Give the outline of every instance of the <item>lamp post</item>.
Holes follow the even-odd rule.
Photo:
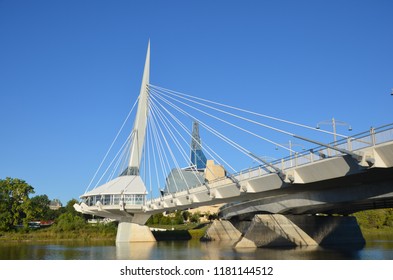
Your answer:
[[[348,126],[348,130],[351,131],[352,129],[351,125],[348,124],[348,123],[336,120],[333,117],[332,120],[326,121],[322,121],[318,123],[316,128],[319,129],[321,124],[329,124],[333,126],[334,146],[335,144],[336,146],[337,138],[337,125]]]
[[[293,158],[293,154],[294,150],[292,149],[294,146],[298,146],[302,147],[302,150],[305,150],[304,146],[300,144],[294,143],[290,140],[289,140],[288,144],[282,144],[283,146],[287,146],[289,147],[289,151],[291,167],[293,166],[293,161],[292,163]],[[276,147],[276,150],[278,150],[278,147]],[[295,153],[296,155],[296,152]]]

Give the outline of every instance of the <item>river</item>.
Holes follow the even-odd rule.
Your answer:
[[[311,247],[293,248],[268,248],[246,249],[238,250],[233,248],[230,243],[216,242],[182,241],[164,241],[144,243],[122,244],[118,247],[112,242],[75,242],[70,241],[46,242],[0,242],[0,259],[5,260],[393,260],[393,236],[379,236],[379,237],[368,241],[363,248],[340,247],[334,248]]]

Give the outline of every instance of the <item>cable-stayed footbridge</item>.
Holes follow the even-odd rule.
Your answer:
[[[101,177],[96,177],[114,145],[114,141],[76,208],[80,212],[119,220],[117,242],[151,239],[152,235],[144,224],[152,214],[180,209],[194,208],[199,206],[225,203],[220,212],[222,219],[249,217],[260,213],[283,214],[347,214],[363,209],[387,207],[392,205],[393,199],[392,169],[393,165],[393,124],[371,129],[363,133],[349,136],[306,125],[186,94],[150,84],[150,47],[149,43],[139,96],[114,140],[120,139],[121,131],[136,107],[136,112],[133,128]],[[274,159],[261,155],[274,148],[289,152],[289,156]],[[326,137],[321,135],[333,136],[334,142],[325,141]],[[290,144],[281,144],[285,141]]]

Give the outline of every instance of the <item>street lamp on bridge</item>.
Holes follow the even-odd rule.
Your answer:
[[[296,143],[295,143],[290,140],[289,140],[288,144],[280,144],[283,146],[288,146],[289,150],[289,154],[290,158],[291,168],[293,165],[293,161],[292,163],[293,158],[293,154],[297,155],[297,152],[293,150],[293,147],[297,146],[301,147],[304,152],[305,148],[303,145]],[[277,145],[275,149],[278,150],[278,146]]]
[[[336,146],[337,138],[337,128],[336,130],[337,125],[346,126],[348,126],[348,131],[352,131],[352,129],[351,125],[345,122],[339,121],[332,118],[332,120],[326,121],[324,121],[318,122],[316,128],[319,129],[321,124],[328,124],[333,126],[334,146],[335,144]]]

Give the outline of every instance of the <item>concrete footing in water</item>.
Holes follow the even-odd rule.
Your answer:
[[[300,215],[260,214],[254,216],[251,221],[214,221],[207,231],[205,237],[208,240],[233,240],[236,248],[295,246],[319,246],[353,245],[362,246],[366,243],[364,239],[355,217],[341,216],[322,216]]]
[[[127,242],[155,242],[156,240],[151,231],[149,227],[129,222],[120,222],[118,226],[117,234],[116,239],[116,243]]]

